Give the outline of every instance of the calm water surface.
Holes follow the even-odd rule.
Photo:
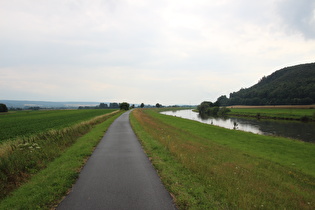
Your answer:
[[[300,140],[315,143],[315,123],[305,123],[297,121],[271,120],[260,120],[249,118],[235,118],[231,117],[226,119],[222,118],[216,118],[210,117],[205,119],[200,116],[199,113],[194,112],[191,110],[180,110],[176,111],[172,111],[160,112],[163,114],[175,116],[193,120],[208,124],[211,124],[230,129],[236,129],[263,135],[270,135],[281,136]]]

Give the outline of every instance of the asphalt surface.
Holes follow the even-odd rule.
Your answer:
[[[83,210],[90,209],[151,209],[176,209],[170,195],[164,187],[157,174],[144,152],[140,144],[129,123],[129,116],[130,110],[115,120],[106,133],[82,170],[76,183],[67,197],[61,202],[57,208],[58,210],[69,209]]]

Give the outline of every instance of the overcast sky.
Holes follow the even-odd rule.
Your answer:
[[[284,67],[305,63],[315,62],[315,0],[266,0],[262,1],[244,0],[91,0],[0,0],[0,99],[23,100],[70,101],[121,102],[170,105],[175,104],[198,104],[206,100],[215,101],[218,97],[256,84],[260,78]]]

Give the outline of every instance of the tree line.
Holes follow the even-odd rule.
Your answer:
[[[131,105],[128,103],[127,102],[119,103],[113,102],[115,103],[109,103],[109,105],[105,103],[100,103],[99,105],[95,106],[79,106],[78,109],[117,109],[128,110],[134,108],[135,108],[135,104]],[[146,107],[150,108],[155,107],[160,108],[164,106],[158,102],[155,106],[147,105],[143,104],[145,103],[141,103],[141,105],[137,107],[142,108]],[[6,104],[0,103],[0,112],[8,112],[9,110]],[[37,106],[35,107],[27,107],[28,110],[39,110],[44,108]],[[16,111],[18,110],[22,110],[22,108],[15,108],[11,107],[10,110]],[[45,109],[47,109],[46,107]]]
[[[115,109],[128,110],[134,108],[135,108],[135,104],[131,105],[129,103],[125,102],[121,103],[110,103],[109,105],[104,103],[100,103],[99,105],[95,106],[79,106],[78,110],[79,109]],[[147,105],[147,106],[143,103],[142,102],[140,106],[137,106],[141,108],[148,107],[154,107],[150,105]],[[159,103],[158,103],[154,106],[158,108],[159,108],[163,107],[163,105]]]

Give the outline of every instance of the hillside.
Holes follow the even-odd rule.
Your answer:
[[[277,71],[266,77],[264,77],[255,85],[251,87],[239,90],[240,91],[231,93],[229,99],[225,98],[222,105],[307,105],[315,103],[315,63],[308,64],[303,64],[290,67],[287,67]]]

